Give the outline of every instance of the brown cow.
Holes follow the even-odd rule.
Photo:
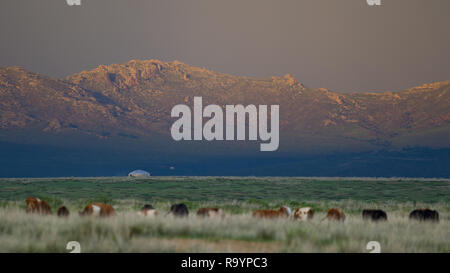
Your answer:
[[[297,219],[301,221],[307,221],[312,219],[314,215],[314,211],[309,207],[306,207],[302,208],[298,208],[294,210],[293,215],[294,219]]]
[[[111,216],[115,215],[115,211],[113,207],[112,206],[108,204],[97,203],[93,203],[86,206],[83,211],[79,212],[80,217],[81,216],[88,215],[96,215],[104,217]]]
[[[51,208],[49,204],[45,201],[38,198],[32,197],[28,197],[26,200],[26,212],[29,213],[37,213],[46,215],[48,214],[52,214]]]
[[[68,217],[69,215],[70,214],[68,209],[66,208],[68,207],[62,206],[58,208],[57,213],[58,217]]]
[[[328,220],[335,221],[343,221],[345,220],[345,216],[344,212],[340,209],[336,208],[332,208],[330,209],[329,209],[326,217]]]
[[[291,210],[290,208],[286,206],[282,206],[277,210],[258,210],[253,212],[253,216],[255,217],[266,218],[272,218],[285,217],[289,217],[291,214]]]
[[[158,215],[158,211],[155,209],[154,209],[152,205],[146,204],[145,204],[138,213],[138,215],[142,216],[153,217],[157,216]]]
[[[199,208],[197,212],[197,216],[206,217],[223,217],[224,215],[224,213],[222,209],[218,208]]]

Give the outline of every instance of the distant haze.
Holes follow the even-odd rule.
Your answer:
[[[40,1],[18,0],[1,0],[0,5],[0,66],[21,66],[32,71],[55,77],[62,77],[103,64],[123,63],[131,59],[160,59],[164,61],[179,60],[191,65],[200,66],[219,72],[260,78],[290,73],[299,81],[310,87],[322,87],[341,92],[400,90],[425,83],[450,79],[450,0],[382,0],[383,5],[379,7],[369,7],[364,0],[224,0],[220,1],[202,0],[157,1],[119,0],[82,0],[82,7],[68,7],[64,0],[44,0]]]

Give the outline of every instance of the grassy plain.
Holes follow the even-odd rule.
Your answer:
[[[154,177],[146,179],[116,178],[90,178],[0,179],[0,252],[66,252],[67,241],[79,241],[83,252],[304,252],[368,252],[365,245],[370,241],[380,241],[382,252],[450,252],[450,181],[441,179],[404,179],[400,178],[384,179],[350,178],[264,178],[242,177]],[[278,208],[281,204],[293,207],[311,206],[316,212],[315,218],[309,223],[297,222],[289,219],[271,220],[254,219],[251,215],[252,210],[267,208]],[[60,219],[55,216],[26,215],[24,200],[27,196],[36,196],[48,201],[54,210],[60,205],[66,205],[72,213],[68,219]],[[111,203],[117,211],[117,216],[105,219],[87,217],[80,218],[77,212],[86,204],[93,201]],[[429,207],[439,211],[441,222],[437,224],[413,222],[408,219],[409,211],[420,207]],[[361,211],[365,208],[380,208],[387,212],[389,221],[385,223],[364,222],[361,218]],[[227,215],[222,219],[201,219],[194,215],[197,208],[215,206],[223,208]],[[185,202],[192,213],[187,219],[177,219],[165,214],[174,202]],[[344,223],[321,221],[329,207],[341,207],[348,217]],[[144,203],[150,203],[161,212],[160,217],[153,219],[140,218],[136,213]]]

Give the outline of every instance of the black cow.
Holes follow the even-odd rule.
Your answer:
[[[409,216],[409,219],[424,221],[439,222],[439,214],[437,211],[426,208],[427,209],[417,209],[412,211]]]
[[[189,212],[187,207],[186,205],[181,203],[182,204],[173,204],[170,209],[170,211],[174,216],[185,217],[183,216],[188,216]]]
[[[70,214],[68,209],[66,208],[68,207],[62,206],[60,207],[59,207],[57,211],[57,215],[60,217],[68,217],[69,215]]]
[[[376,209],[367,209],[362,211],[362,216],[364,220],[380,221],[387,221],[387,215],[385,211]]]

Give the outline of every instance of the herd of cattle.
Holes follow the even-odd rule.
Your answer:
[[[307,221],[313,219],[314,213],[313,209],[309,207],[297,208],[292,212],[290,208],[286,206],[282,206],[277,210],[257,210],[252,213],[253,217],[266,218],[272,218],[291,217],[296,220]],[[81,216],[87,215],[110,216],[115,215],[115,210],[110,204],[93,203],[86,206],[79,214]],[[38,198],[28,197],[26,200],[26,213],[53,214],[50,205],[45,201]],[[414,210],[409,214],[409,218],[415,220],[424,221],[439,222],[439,212],[426,208],[424,209],[418,209]],[[382,221],[387,221],[387,214],[383,210],[375,209],[365,209],[362,213],[363,220]],[[222,217],[225,215],[223,210],[219,208],[199,208],[196,215],[202,217]],[[336,208],[332,208],[328,210],[326,217],[322,221],[326,219],[333,221],[345,221],[345,215],[342,209]],[[170,213],[177,217],[184,217],[189,215],[189,210],[185,204],[173,204],[170,209]],[[152,205],[146,204],[142,208],[137,214],[141,216],[152,217],[158,216],[158,211]],[[57,215],[61,217],[65,217],[69,216],[69,210],[64,206],[60,206],[57,211]]]

